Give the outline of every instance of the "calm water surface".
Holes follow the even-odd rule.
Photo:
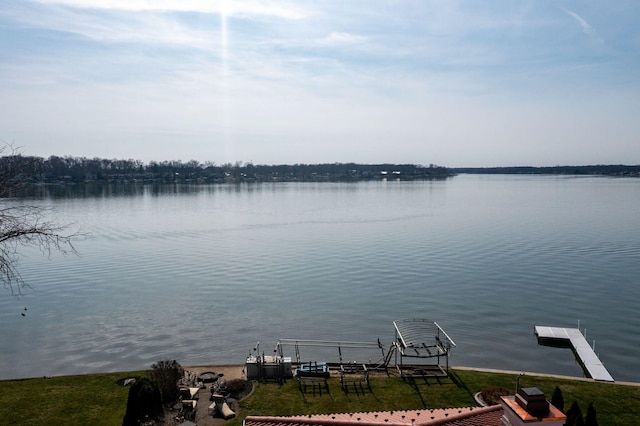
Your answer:
[[[160,359],[177,359],[184,365],[243,362],[257,340],[268,354],[280,338],[348,340],[390,343],[394,337],[392,320],[415,317],[437,321],[456,343],[451,364],[575,375],[583,375],[570,350],[537,346],[533,325],[581,326],[615,380],[640,381],[640,180],[587,177],[461,176],[438,182],[289,183],[198,186],[71,188],[28,201],[50,207],[59,223],[74,223],[91,236],[75,243],[80,256],[43,256],[38,250],[22,249],[21,272],[31,287],[20,300],[5,294],[0,299],[0,378],[6,378],[141,369]],[[317,355],[302,349],[303,358]]]

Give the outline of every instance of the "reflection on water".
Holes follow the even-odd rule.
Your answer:
[[[258,339],[267,352],[281,338],[381,341],[388,345],[393,338],[393,320],[415,316],[439,322],[456,343],[451,364],[578,375],[582,372],[570,352],[536,345],[533,325],[576,326],[579,319],[614,379],[640,381],[638,320],[640,261],[640,185],[633,179],[479,176],[459,176],[446,181],[425,182],[295,183],[188,186],[105,185],[39,188],[30,202],[48,206],[59,222],[75,224],[92,235],[76,244],[81,256],[43,256],[38,250],[22,250],[21,271],[33,288],[20,300],[5,296],[0,301],[1,332],[0,369],[1,378],[137,369],[163,358],[178,359],[182,364],[241,363]],[[25,304],[29,309],[26,317],[19,315]]]

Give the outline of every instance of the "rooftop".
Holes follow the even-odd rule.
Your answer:
[[[504,412],[501,404],[487,407],[468,407],[443,409],[405,410],[385,412],[350,413],[326,414],[284,417],[248,416],[245,420],[245,426],[352,426],[356,425],[367,426],[433,426],[437,425],[464,426],[500,426],[500,418]]]

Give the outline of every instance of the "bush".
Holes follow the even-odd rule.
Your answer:
[[[585,426],[598,426],[597,416],[596,415],[596,411],[593,405],[593,403],[590,403],[588,407],[587,412],[585,418]]]
[[[561,389],[557,386],[556,386],[553,393],[551,401],[551,404],[557,408],[561,411],[564,412],[564,400]]]
[[[130,387],[127,403],[127,410],[123,422],[123,426],[135,425],[139,425],[142,421],[160,419],[163,414],[163,408],[161,398],[161,394],[158,385],[153,381],[146,378],[140,378]]]
[[[226,382],[226,388],[229,393],[229,397],[240,400],[251,392],[252,386],[251,382],[241,379],[234,379]]]
[[[162,403],[168,404],[178,399],[179,395],[178,381],[179,381],[183,374],[183,370],[180,364],[174,360],[163,360],[155,363],[151,366],[152,370],[150,376],[152,380],[156,382],[160,390]]]
[[[482,389],[480,393],[483,400],[487,405],[493,405],[500,404],[501,401],[500,398],[502,396],[514,395],[514,392],[511,390],[506,388],[495,386],[490,386]]]
[[[577,401],[573,401],[572,405],[566,413],[567,417],[566,426],[584,426],[584,419],[581,410]]]

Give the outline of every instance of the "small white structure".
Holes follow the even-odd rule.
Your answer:
[[[272,355],[274,356],[264,355],[259,356],[250,355],[246,360],[245,364],[247,379],[274,379],[279,380],[283,378],[292,377],[292,362],[291,357],[283,357],[279,355]]]

